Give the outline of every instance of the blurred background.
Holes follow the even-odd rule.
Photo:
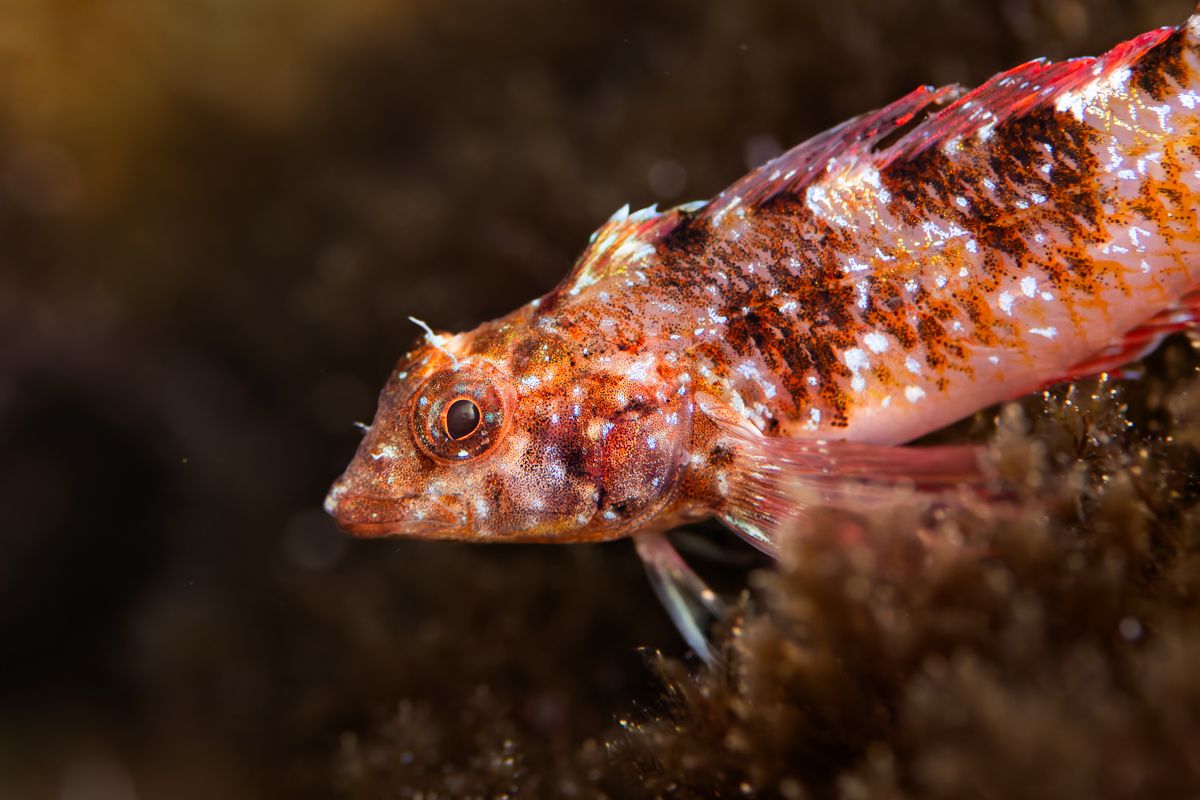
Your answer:
[[[867,0],[722,3],[546,0],[237,0],[4,0],[0,39],[0,737],[0,798],[401,797],[428,786],[452,795],[522,786],[529,797],[614,792],[601,746],[631,709],[659,701],[638,647],[683,652],[628,545],[496,548],[344,539],[319,509],[326,488],[348,461],[387,369],[418,336],[407,315],[456,331],[502,314],[555,285],[594,228],[620,205],[671,204],[708,196],[782,148],[923,83],[976,82],[1028,58],[1093,54],[1144,30],[1185,20],[1190,0]]]

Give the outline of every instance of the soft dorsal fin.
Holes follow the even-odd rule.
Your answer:
[[[1072,109],[1088,95],[1087,89],[1133,64],[1148,51],[1177,33],[1175,28],[1161,28],[1121,44],[1099,57],[1080,58],[1054,63],[1041,58],[999,74],[969,92],[956,85],[919,88],[880,110],[864,114],[814,137],[749,173],[708,203],[697,216],[715,222],[735,203],[750,208],[761,207],[777,196],[795,194],[833,174],[840,174],[867,163],[879,170],[913,158],[930,147],[978,134],[1055,103],[1063,110]]]
[[[881,156],[880,166],[912,158],[931,146],[975,134],[1053,104],[1065,110],[1082,99],[1069,97],[1071,93],[1084,92],[1088,85],[1098,84],[1133,64],[1147,52],[1177,33],[1177,28],[1166,27],[1149,32],[1118,45],[1099,57],[1082,57],[1059,62],[1037,59],[998,74],[969,92],[913,130]]]
[[[956,84],[938,88],[927,86],[920,87],[882,109],[866,113],[819,134],[759,167],[729,187],[705,206],[699,214],[700,218],[711,219],[717,216],[730,200],[738,198],[744,206],[754,207],[763,205],[776,195],[798,193],[808,185],[822,178],[835,161],[852,160],[871,153],[872,149],[890,137],[894,138],[951,103],[963,94],[964,89]]]

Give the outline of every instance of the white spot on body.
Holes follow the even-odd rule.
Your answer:
[[[916,403],[927,395],[921,387],[910,385],[905,388],[905,398],[911,403]]]
[[[850,348],[843,352],[844,362],[852,372],[857,373],[862,369],[870,367],[870,362],[868,357],[862,349],[858,348]]]
[[[1142,237],[1148,237],[1152,236],[1152,232],[1135,226],[1129,229],[1129,238],[1133,245],[1140,251],[1144,251],[1145,247],[1141,241]]]
[[[1012,315],[1012,309],[1014,298],[1012,294],[1007,291],[1002,291],[998,299],[998,307],[1006,314],[1010,316]]]
[[[871,331],[863,337],[864,344],[874,353],[882,353],[887,351],[889,347],[889,341],[886,336],[876,331]]]

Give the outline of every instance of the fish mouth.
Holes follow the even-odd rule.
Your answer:
[[[335,485],[326,497],[324,507],[343,531],[358,537],[406,536],[410,537],[453,538],[468,526],[468,514],[453,507],[459,505],[454,497],[433,497],[417,494],[399,497],[383,497],[356,493]]]

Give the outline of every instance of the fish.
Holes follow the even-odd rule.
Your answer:
[[[1120,368],[1200,319],[1200,9],[1184,25],[1147,32],[1098,57],[1028,62],[972,88],[926,86],[827,131],[755,169],[710,200],[662,210],[622,208],[597,230],[564,279],[554,289],[505,316],[456,335],[429,329],[390,373],[356,454],[326,496],[325,508],[349,534],[492,542],[590,542],[631,537],[660,597],[691,647],[707,656],[706,625],[725,608],[668,541],[668,530],[711,517],[771,555],[806,508],[795,499],[798,486],[822,502],[868,503],[892,485],[934,492],[980,479],[979,451],[973,445],[912,446],[910,442],[991,405],[1067,380]]]

